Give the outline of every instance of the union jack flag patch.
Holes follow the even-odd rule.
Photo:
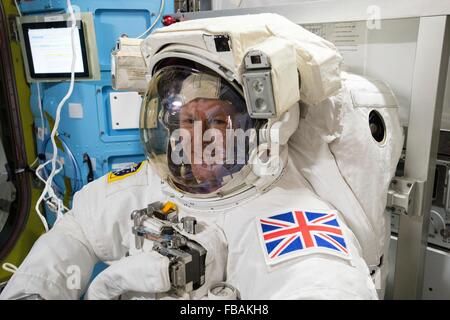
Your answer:
[[[350,255],[336,212],[332,211],[293,211],[270,216],[263,218],[258,218],[258,226],[261,242],[265,256],[266,264],[271,265],[300,256],[313,253],[323,253],[337,255],[343,258],[350,259]]]

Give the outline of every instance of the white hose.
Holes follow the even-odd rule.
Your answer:
[[[55,139],[61,118],[61,109],[72,94],[74,86],[76,57],[75,38],[74,34],[77,31],[76,20],[72,5],[70,0],[67,0],[67,8],[70,14],[71,30],[72,61],[71,62],[71,76],[69,89],[68,91],[57,107],[54,126],[50,138],[52,143],[53,151],[51,160],[52,168],[45,184],[44,189],[39,198],[36,204],[35,209],[45,228],[46,232],[49,230],[48,225],[39,208],[40,205],[48,193],[50,199],[56,199],[58,204],[58,208],[61,208],[60,200],[53,191],[52,184],[54,176],[62,169],[62,165],[58,171],[56,167],[57,161],[57,148]],[[40,165],[36,170],[37,174],[49,161]],[[60,213],[58,211],[57,218],[60,218]],[[39,178],[43,181],[42,177]]]
[[[14,264],[10,263],[3,263],[2,268],[2,269],[6,271],[14,274],[18,269]]]
[[[49,202],[51,202],[52,199],[56,199],[58,208],[63,209],[68,212],[70,210],[63,204],[62,200],[58,198],[54,192],[53,188],[49,189],[49,197],[45,198],[44,197],[44,201]],[[44,169],[45,166],[49,164],[52,160],[49,160],[44,163],[42,167],[36,169],[35,173],[38,178],[44,183],[48,183],[47,182],[41,175],[40,171]],[[56,176],[63,169],[63,165],[60,160],[56,160],[56,162],[59,166],[60,167],[56,169],[55,174]],[[62,209],[60,213],[60,211],[57,212],[59,218],[61,215]],[[45,219],[41,214],[40,216],[42,222],[43,218],[45,221]]]
[[[153,22],[149,28],[143,33],[137,37],[139,39],[146,35],[146,34],[152,30],[160,19],[163,13],[163,12],[165,5],[165,0],[161,0],[160,7],[160,9],[158,15]]]
[[[45,218],[40,211],[38,206],[39,206],[42,201],[42,200],[47,201],[48,197],[46,200],[44,195],[44,197],[41,196],[45,193],[43,192],[36,205],[36,210],[39,217],[47,232],[48,230],[48,225]],[[37,168],[35,173],[38,178],[47,186],[48,181],[47,181],[41,176],[40,172],[45,166],[49,164],[52,160],[48,160]],[[51,186],[49,190],[48,189],[49,198],[55,197],[56,197],[52,188]],[[61,163],[58,159],[56,163],[60,164],[60,168],[56,170],[55,174],[58,174],[62,169],[62,165]]]
[[[31,168],[33,168],[36,163],[38,162],[39,158],[40,157],[36,157],[34,161],[28,166]]]

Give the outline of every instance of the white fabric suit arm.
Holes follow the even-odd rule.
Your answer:
[[[17,299],[30,294],[38,294],[45,299],[78,299],[86,287],[95,264],[98,260],[86,238],[82,229],[76,220],[73,212],[69,212],[55,224],[54,228],[39,238],[26,258],[1,294],[0,299]]]
[[[72,210],[62,217],[49,232],[39,238],[25,260],[2,293],[0,299],[15,299],[30,294],[38,294],[45,299],[78,299],[86,290],[93,268],[98,261],[113,261],[125,256],[129,246],[124,244],[124,238],[129,239],[124,234],[130,229],[126,222],[129,221],[128,206],[135,207],[142,207],[142,204],[131,203],[130,196],[127,192],[121,192],[122,198],[114,195],[107,199],[108,190],[112,186],[118,189],[134,187],[137,175],[125,180],[121,180],[112,184],[108,184],[106,175],[84,186],[74,197]],[[116,207],[121,203],[125,208],[111,208],[112,198],[117,200]],[[141,181],[147,182],[147,177],[144,170],[140,176]]]
[[[86,299],[93,300],[108,300],[116,298],[122,294],[130,291],[148,293],[158,293],[170,291],[171,285],[169,275],[169,259],[166,257],[154,251],[149,252],[141,252],[140,254],[126,257],[116,262],[98,275],[91,284],[86,294]]]
[[[374,300],[378,298],[375,286],[369,274],[367,267],[362,258],[354,255],[352,263],[335,257],[324,255],[320,257],[307,257],[302,261],[280,270],[280,271],[290,275],[289,280],[279,281],[275,283],[273,293],[268,299],[295,300]]]

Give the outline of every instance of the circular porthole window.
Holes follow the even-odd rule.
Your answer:
[[[369,126],[371,133],[371,134],[375,141],[379,143],[383,143],[386,137],[386,129],[385,124],[383,118],[379,112],[375,110],[372,110],[369,114]]]

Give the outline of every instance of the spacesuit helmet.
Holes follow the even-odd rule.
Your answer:
[[[258,146],[258,131],[268,120],[254,119],[250,117],[241,89],[238,84],[229,81],[213,71],[199,64],[182,59],[176,59],[161,66],[152,77],[144,100],[140,118],[141,137],[148,160],[161,178],[179,191],[198,197],[224,196],[245,187],[250,155]]]

